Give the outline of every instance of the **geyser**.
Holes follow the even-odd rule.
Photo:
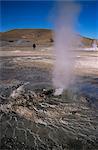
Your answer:
[[[55,23],[54,28],[55,26],[54,33],[54,42],[55,40],[54,47],[54,53],[55,57],[53,75],[53,83],[54,87],[56,90],[54,94],[55,95],[60,95],[63,91],[63,89],[67,89],[71,83],[74,77],[74,72],[73,74],[74,69],[75,59],[75,53],[74,51],[79,43],[79,41],[77,38],[75,30],[78,17],[80,8],[79,5],[76,4],[71,2],[67,2],[61,1],[62,2],[58,2],[56,9],[57,10],[56,15]]]
[[[94,42],[93,41],[92,46],[93,50],[97,50],[97,44],[95,39]]]

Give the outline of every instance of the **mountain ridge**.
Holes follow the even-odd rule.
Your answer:
[[[48,44],[48,45],[53,43],[54,39],[53,41],[53,30],[49,29],[45,29],[41,28],[37,29],[38,28],[31,28],[29,29],[16,29],[10,30],[6,32],[0,32],[1,41],[5,41],[9,42],[14,41],[22,40],[35,43],[38,44]],[[96,41],[97,46],[98,44],[98,40],[96,39],[91,38],[87,37],[77,34],[77,37],[78,35],[80,39],[82,44],[80,44],[84,47],[91,47],[94,41]]]

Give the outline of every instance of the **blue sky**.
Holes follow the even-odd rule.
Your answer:
[[[55,3],[55,1],[34,1],[12,1],[8,1],[3,0],[5,1],[1,1],[1,18],[0,31],[5,31],[13,29],[22,28],[45,28],[52,29],[53,27],[53,25],[51,19],[51,11],[54,7]],[[78,2],[81,6],[82,10],[79,17],[79,24],[77,28],[77,33],[78,33],[84,36],[92,38],[98,38],[98,20],[97,22],[98,15],[97,10],[98,12],[98,1],[92,0],[88,1],[80,1],[78,0]]]

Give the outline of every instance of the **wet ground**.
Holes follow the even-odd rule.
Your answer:
[[[57,97],[53,95],[54,90],[52,86],[52,66],[51,59],[50,55],[39,56],[35,56],[15,57],[16,56],[1,57],[0,60],[1,67],[0,68],[0,121],[0,132],[1,150],[55,150],[98,150],[98,79],[97,75],[87,74],[87,73],[83,75],[77,74],[76,82],[66,91],[64,91],[62,95]]]

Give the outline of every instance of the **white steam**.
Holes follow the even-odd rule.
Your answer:
[[[79,13],[79,11],[80,7],[77,5],[71,2],[66,2],[60,1],[57,7],[57,11],[55,22],[54,39],[55,42],[54,47],[55,62],[54,63],[53,80],[53,84],[56,89],[67,89],[71,82],[74,76],[73,70],[74,72],[75,55],[74,51],[78,44],[78,41],[75,30],[76,25]]]

